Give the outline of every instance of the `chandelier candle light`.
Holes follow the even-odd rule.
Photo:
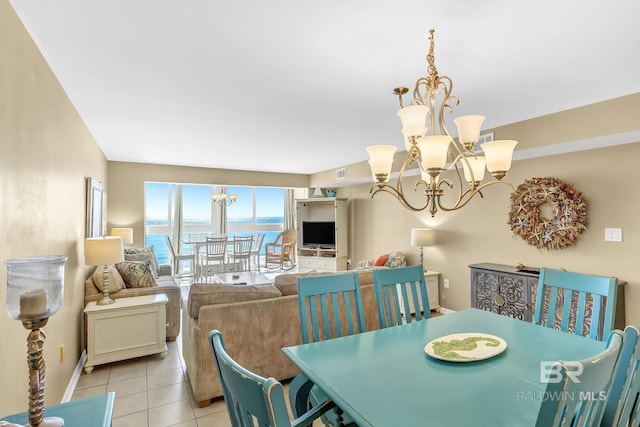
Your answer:
[[[28,426],[51,427],[60,427],[64,425],[63,419],[59,417],[45,417],[45,362],[43,354],[44,342],[46,336],[43,327],[48,323],[48,318],[56,313],[62,305],[64,294],[64,267],[68,256],[36,256],[32,257],[11,259],[5,261],[7,269],[7,292],[6,307],[9,317],[21,321],[24,327],[30,331],[27,340],[29,375],[29,393]]]
[[[400,169],[396,187],[392,186],[389,182],[396,146],[390,145],[374,145],[367,148],[370,158],[369,162],[374,180],[374,185],[371,190],[373,196],[381,191],[392,194],[406,208],[413,211],[421,211],[427,208],[433,217],[439,209],[450,211],[462,208],[478,193],[482,197],[481,190],[490,185],[500,183],[511,185],[502,180],[510,168],[514,148],[518,142],[511,140],[497,140],[481,144],[482,152],[476,152],[475,148],[480,136],[480,130],[485,117],[477,115],[461,116],[454,120],[458,130],[458,143],[454,140],[447,129],[444,117],[445,111],[452,113],[452,104],[457,105],[459,101],[451,93],[453,83],[450,77],[439,75],[434,62],[434,30],[430,30],[430,47],[427,57],[429,76],[418,79],[414,87],[412,105],[404,107],[402,97],[410,89],[403,87],[394,89],[394,93],[399,96],[400,108],[398,115],[402,122],[407,155]],[[426,199],[423,205],[415,206],[406,199],[402,185],[405,170],[414,163],[418,165],[421,172],[421,179],[416,183],[415,188],[424,187],[423,193]],[[457,199],[452,205],[443,205],[441,198],[443,194],[443,185],[454,188],[453,182],[449,179],[440,177],[441,171],[455,169],[459,187]],[[485,166],[496,180],[483,183]],[[438,123],[439,133],[435,132]],[[451,162],[447,168],[447,161]]]
[[[228,196],[225,192],[220,194],[213,194],[212,197],[213,202],[219,204],[219,205],[228,206],[232,204],[238,199],[238,195],[236,194],[232,194]]]
[[[119,263],[124,261],[123,243],[122,237],[118,236],[102,236],[104,237],[88,238],[85,239],[85,264],[90,265],[103,265],[103,298],[96,302],[99,305],[107,305],[116,302],[109,297],[109,272],[108,265]]]

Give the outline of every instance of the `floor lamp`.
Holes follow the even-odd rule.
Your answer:
[[[432,229],[420,228],[413,228],[411,231],[411,245],[420,247],[419,261],[422,266],[424,271],[423,256],[423,246],[430,246],[434,244],[434,234]]]

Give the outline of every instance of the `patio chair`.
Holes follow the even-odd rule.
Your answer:
[[[623,347],[620,356],[614,377],[612,386],[607,398],[607,402],[603,420],[601,425],[609,427],[640,426],[640,339],[639,341],[640,330],[635,326],[627,326],[625,330]]]
[[[417,320],[427,319],[431,317],[429,302],[422,264],[417,266],[382,269],[373,269],[373,276],[380,328],[384,328],[412,322],[412,312]]]
[[[560,374],[560,381],[548,381],[544,396],[553,396],[553,398],[542,399],[541,405],[535,427],[558,427],[563,426],[586,427],[597,427],[601,425],[605,407],[606,395],[610,387],[614,370],[623,344],[623,335],[621,331],[615,330],[609,336],[606,349],[601,353],[591,358],[574,362],[558,361],[553,366],[553,372]]]
[[[292,256],[294,247],[296,242],[296,229],[287,229],[280,233],[276,238],[274,242],[266,243],[265,246],[265,267],[268,268],[270,264],[278,264],[279,268],[284,268],[284,263],[289,262],[293,268]]]
[[[171,259],[171,263],[174,277],[190,276],[195,277],[196,258],[195,254],[181,253],[176,253],[170,238],[169,235],[165,235],[166,242],[169,252]],[[187,274],[183,274],[179,273],[180,261],[190,261],[191,272]]]
[[[325,412],[335,407],[333,401],[327,401],[313,408],[291,421],[287,408],[282,384],[274,378],[265,378],[246,369],[233,360],[227,353],[221,333],[213,329],[208,335],[218,375],[222,386],[229,417],[234,427],[261,426],[279,426],[286,427],[309,426]]]
[[[307,343],[356,334],[366,331],[366,326],[358,274],[353,272],[318,276],[297,276],[299,309],[301,325],[302,342]],[[290,387],[295,393],[290,395],[292,409],[298,414],[319,403],[330,399],[321,389],[313,385],[303,373],[291,380]],[[342,411],[338,408],[323,415],[323,421],[331,425],[356,425],[347,417],[343,416]]]
[[[603,277],[546,268],[541,268],[538,283],[534,316],[534,323],[586,336],[600,340],[606,339],[613,328],[617,293],[617,279],[613,277]]]

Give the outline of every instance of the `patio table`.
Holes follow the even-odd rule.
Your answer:
[[[500,315],[476,309],[468,309],[458,312],[404,325],[328,340],[284,348],[283,352],[297,365],[306,376],[336,402],[338,406],[360,426],[415,426],[419,425],[440,426],[534,426],[546,386],[541,380],[541,362],[561,360],[581,360],[605,350],[605,343]],[[453,333],[486,333],[502,338],[508,344],[505,351],[488,359],[466,362],[454,362],[435,359],[425,353],[424,348],[429,341]]]

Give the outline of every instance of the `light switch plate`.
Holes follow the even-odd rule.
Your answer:
[[[622,242],[622,229],[620,228],[605,228],[605,241],[616,242]]]

